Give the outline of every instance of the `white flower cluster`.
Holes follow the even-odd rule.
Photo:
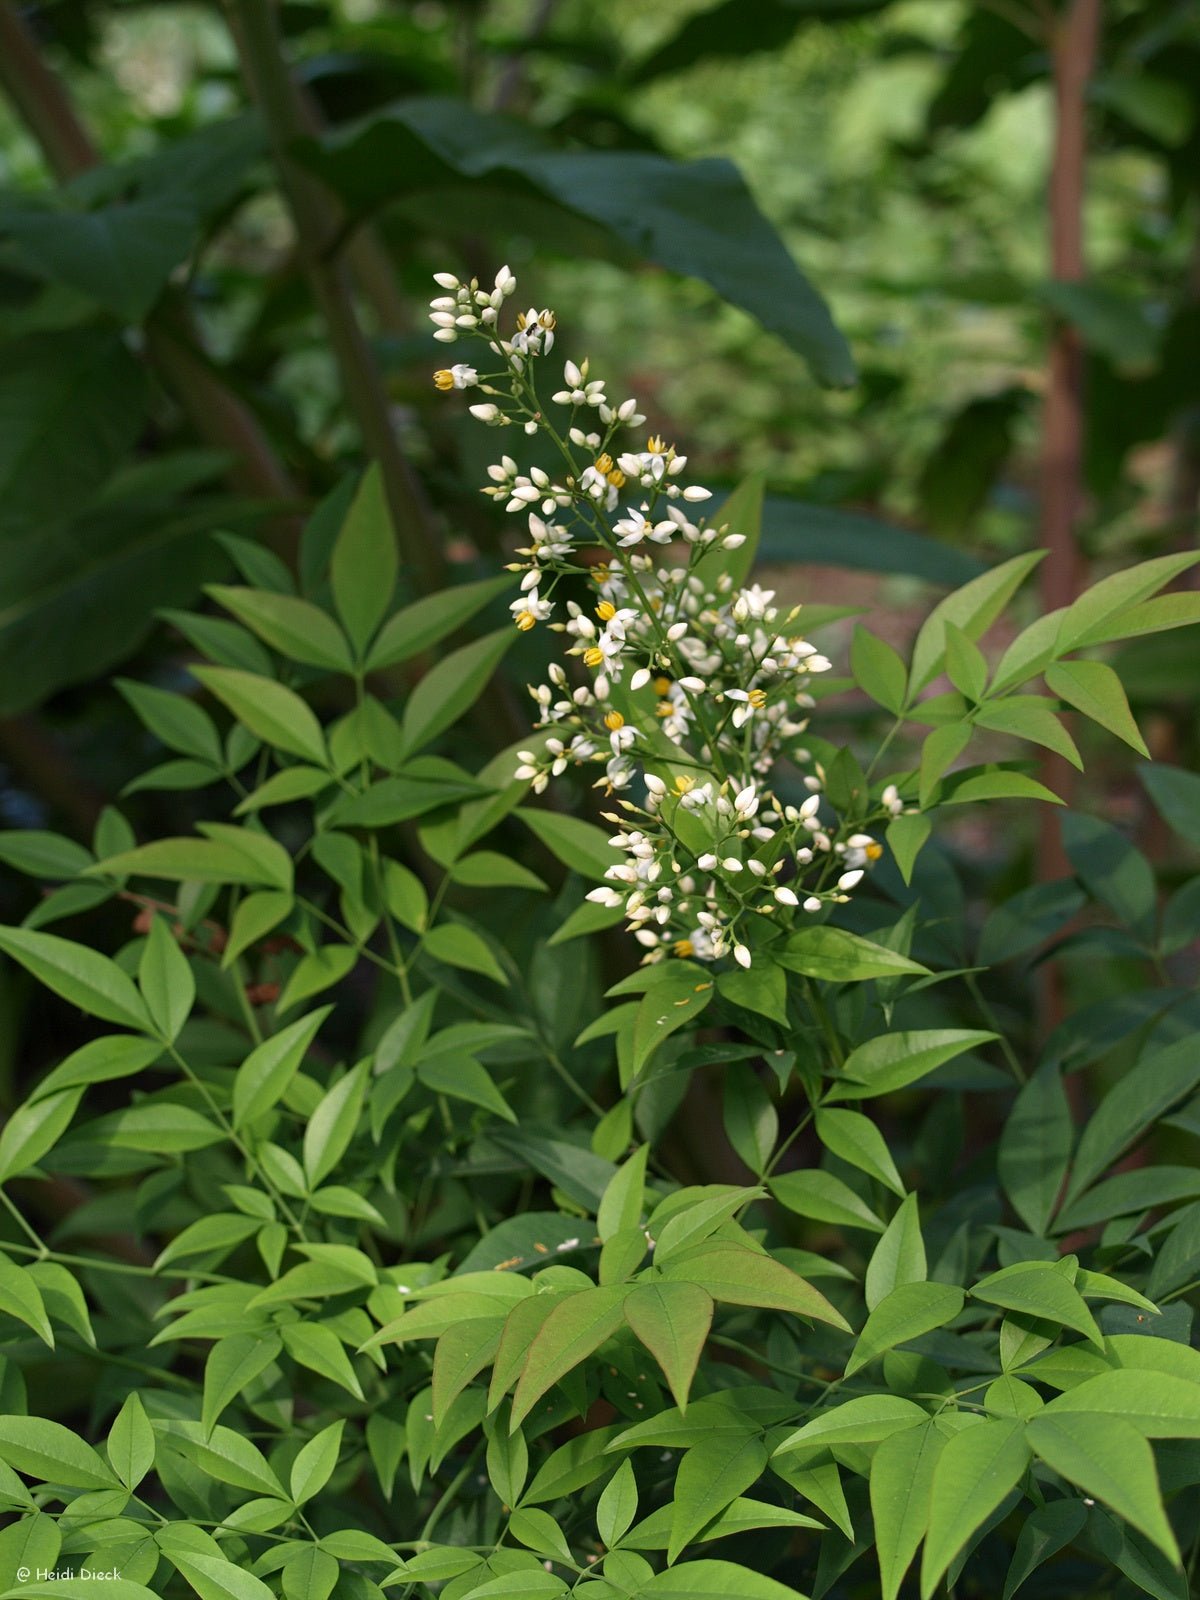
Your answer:
[[[840,831],[824,796],[824,773],[802,741],[814,703],[811,681],[832,663],[795,629],[801,607],[780,614],[774,591],[736,581],[727,568],[746,535],[691,512],[711,491],[685,480],[687,457],[656,435],[641,448],[625,448],[623,437],[646,421],[632,397],[614,404],[587,362],[566,361],[550,404],[567,412],[559,425],[538,394],[539,366],[554,346],[554,312],[532,308],[517,315],[515,331],[505,337],[498,316],[517,284],[506,266],[488,289],[438,273],[441,295],[430,303],[436,338],[446,343],[472,337],[484,348],[477,367],[460,363],[433,376],[442,391],[474,387],[487,398],[469,409],[480,422],[546,436],[562,464],[561,471],[521,465],[508,453],[490,467],[484,492],[521,520],[529,538],[516,549],[521,590],[510,606],[517,627],[527,631],[542,622],[564,637],[566,662],[551,664],[548,682],[531,687],[541,729],[550,730],[540,750],[521,751],[517,775],[539,792],[570,767],[603,767],[596,786],[618,797],[613,843],[624,856],[588,899],[622,911],[650,961],[675,953],[710,962],[729,956],[746,968],[763,933],[845,900],[883,849],[868,831]],[[883,822],[904,808],[893,787],[883,792],[869,822]]]

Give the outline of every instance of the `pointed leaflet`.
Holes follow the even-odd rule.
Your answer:
[[[902,1198],[905,1192],[904,1185],[883,1135],[871,1120],[861,1113],[843,1109],[822,1108],[816,1112],[816,1130],[818,1138],[828,1151],[876,1179]]]
[[[984,573],[942,600],[929,615],[919,631],[912,653],[909,694],[914,695],[936,678],[944,666],[946,645],[946,622],[953,622],[972,641],[978,640],[999,615],[1025,578],[1043,557],[1045,552],[1039,551],[1013,558]]]
[[[498,1314],[495,1318],[473,1318],[450,1327],[439,1337],[434,1353],[432,1375],[432,1410],[435,1426],[441,1426],[453,1402],[461,1392],[494,1358],[498,1350],[505,1319]]]
[[[1047,1406],[1045,1414],[1056,1417],[1067,1412],[1096,1413],[1122,1418],[1150,1438],[1200,1438],[1200,1385],[1193,1376],[1185,1377],[1168,1372],[1122,1367],[1115,1371],[1098,1374],[1060,1395]]]
[[[361,658],[388,609],[396,581],[398,566],[395,540],[381,471],[377,463],[369,467],[360,484],[334,546],[331,563],[331,581],[335,605],[357,655]]]
[[[774,1455],[782,1455],[802,1447],[841,1444],[875,1444],[898,1432],[928,1420],[928,1413],[914,1401],[898,1395],[881,1393],[856,1397],[820,1413],[776,1445]]]
[[[838,1098],[864,1098],[891,1092],[921,1079],[940,1066],[962,1054],[997,1038],[995,1033],[976,1030],[939,1029],[882,1034],[853,1049],[843,1065],[833,1091]]]
[[[272,1035],[255,1048],[238,1069],[234,1081],[232,1103],[234,1128],[239,1129],[274,1106],[284,1094],[300,1066],[320,1027],[333,1008],[324,1006]]]
[[[0,1460],[25,1475],[39,1480],[81,1489],[104,1489],[117,1487],[117,1478],[97,1453],[76,1435],[61,1424],[42,1418],[9,1415],[0,1417]]]
[[[37,980],[56,994],[94,1017],[141,1031],[149,1031],[150,1023],[143,1001],[128,976],[113,962],[96,951],[58,936],[11,927],[0,927],[0,949],[22,965]]]
[[[1004,1268],[979,1281],[970,1290],[972,1296],[991,1304],[1053,1322],[1081,1333],[1099,1348],[1103,1349],[1103,1339],[1087,1306],[1072,1283],[1056,1263],[1030,1261]]]
[[[711,1295],[698,1284],[679,1282],[651,1282],[635,1287],[624,1303],[625,1320],[639,1340],[655,1358],[665,1375],[673,1397],[682,1412],[686,1410],[689,1389],[712,1321],[714,1307]]]
[[[1023,1475],[1032,1457],[1023,1422],[988,1418],[948,1439],[933,1472],[930,1517],[921,1570],[921,1600],[929,1600],[942,1575],[973,1533],[987,1519]]]
[[[772,945],[772,957],[779,965],[807,976],[832,982],[846,982],[905,976],[928,976],[928,969],[891,950],[839,928],[823,926],[801,929],[791,934],[782,945]]]
[[[785,1311],[824,1322],[850,1333],[849,1324],[829,1301],[800,1276],[767,1254],[733,1243],[710,1242],[679,1255],[662,1269],[662,1281],[698,1283],[718,1302]]]
[[[768,1453],[760,1438],[716,1433],[686,1451],[678,1468],[673,1494],[673,1514],[667,1561],[673,1563],[689,1542],[709,1523],[761,1476],[767,1465]]]
[[[421,653],[465,624],[496,596],[511,590],[511,579],[505,575],[456,586],[426,597],[394,614],[382,627],[367,658],[366,668],[370,673],[390,667]]]
[[[870,1467],[870,1498],[880,1574],[882,1600],[895,1600],[903,1579],[928,1528],[931,1506],[931,1489],[935,1467],[948,1441],[931,1420],[891,1435],[877,1446]]]
[[[329,615],[310,602],[293,596],[249,588],[214,584],[206,586],[206,593],[282,654],[293,660],[329,670],[350,673],[353,669],[353,660],[344,635]]]
[[[1027,1439],[1037,1455],[1059,1475],[1101,1501],[1145,1535],[1178,1566],[1180,1558],[1175,1538],[1163,1507],[1155,1460],[1150,1445],[1132,1424],[1119,1417],[1082,1413],[1051,1415],[1041,1413],[1026,1424]]]
[[[54,1348],[54,1336],[46,1311],[42,1295],[35,1281],[26,1268],[17,1265],[0,1251],[0,1311],[30,1327],[48,1347]]]
[[[155,1457],[155,1436],[138,1394],[134,1391],[127,1398],[113,1422],[107,1439],[106,1448],[110,1462],[125,1488],[135,1490],[153,1464]]]
[[[527,1359],[514,1395],[510,1427],[515,1430],[545,1393],[589,1356],[614,1333],[622,1323],[624,1302],[630,1291],[627,1285],[587,1289],[568,1297],[555,1307],[530,1345]]]
[[[71,1123],[82,1096],[82,1089],[66,1089],[21,1106],[9,1117],[0,1134],[0,1185],[34,1167],[57,1143]]]
[[[632,1464],[628,1459],[623,1461],[602,1493],[597,1504],[597,1530],[603,1545],[613,1548],[630,1527],[636,1514],[638,1505],[638,1488]]]
[[[293,1502],[300,1503],[312,1498],[325,1486],[337,1465],[345,1419],[339,1418],[316,1435],[303,1446],[292,1465],[289,1484]]]
[[[961,1312],[965,1296],[958,1286],[931,1282],[914,1282],[896,1286],[871,1312],[844,1371],[847,1377],[872,1360],[890,1350],[945,1325]]]
[[[1033,1233],[1043,1236],[1053,1213],[1063,1181],[1071,1149],[1073,1129],[1060,1069],[1054,1062],[1045,1062],[1023,1085],[1002,1130],[997,1158],[997,1169],[1003,1189],[1019,1217]]]
[[[304,1169],[310,1186],[315,1187],[334,1169],[355,1134],[367,1087],[367,1063],[363,1062],[347,1073],[328,1091],[312,1114],[306,1127],[303,1144]]]
[[[364,1397],[360,1384],[343,1343],[329,1326],[309,1320],[286,1324],[280,1330],[284,1348],[295,1362],[339,1385],[360,1400]]]
[[[408,699],[402,721],[404,755],[410,756],[437,737],[473,705],[488,683],[500,661],[517,637],[516,629],[505,627],[452,652],[424,675]]]
[[[850,1187],[832,1174],[818,1169],[786,1173],[769,1181],[769,1187],[773,1195],[783,1206],[801,1216],[843,1227],[867,1229],[882,1234],[885,1230],[885,1224]]]
[[[225,1408],[276,1359],[282,1349],[280,1340],[275,1334],[257,1333],[232,1336],[217,1340],[209,1353],[205,1364],[201,1421],[206,1435],[211,1434]]]
[[[605,1241],[620,1231],[634,1227],[640,1222],[642,1216],[646,1168],[650,1145],[643,1144],[622,1164],[607,1185],[597,1211],[597,1231],[601,1240]]]
[[[238,669],[206,666],[191,667],[192,674],[222,702],[248,731],[266,743],[318,766],[328,764],[324,737],[319,723],[307,703],[291,690],[274,680]]]
[[[797,1591],[751,1569],[728,1561],[705,1559],[670,1567],[654,1576],[639,1592],[649,1600],[722,1600],[779,1600],[798,1600]]]
[[[196,986],[191,969],[164,917],[154,915],[139,965],[138,981],[150,1016],[160,1034],[169,1042],[174,1041],[189,1016],[195,998]]]
[[[1115,735],[1148,759],[1150,754],[1130,710],[1123,686],[1112,668],[1101,662],[1085,660],[1073,660],[1048,666],[1044,675],[1047,686],[1061,699]]]

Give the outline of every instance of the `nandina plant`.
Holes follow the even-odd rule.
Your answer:
[[[1073,709],[1145,753],[1105,644],[1196,620],[1195,595],[1158,593],[1196,558],[1172,557],[1117,573],[989,654],[986,638],[1036,559],[1016,557],[941,601],[918,632],[909,660],[859,626],[848,655],[853,682],[886,716],[839,740],[829,692],[848,688],[836,646],[813,641],[845,608],[787,608],[751,580],[762,490],[746,485],[711,513],[683,458],[580,362],[551,360],[557,322],[548,309],[511,316],[508,269],[488,289],[441,274],[432,313],[439,337],[478,352],[434,377],[511,443],[485,488],[519,520],[512,571],[396,606],[397,560],[376,474],[319,510],[304,540],[301,584],[258,547],[227,540],[244,582],[210,589],[216,613],[172,616],[189,661],[189,687],[119,686],[166,757],[137,785],[195,793],[193,831],[140,841],[110,808],[89,848],[47,831],[0,834],[0,858],[49,886],[0,946],[54,1007],[65,1039],[1,1134],[1,1558],[14,1595],[82,1597],[85,1573],[119,1574],[113,1600],[195,1591],[204,1600],[549,1597],[1015,1594],[1183,1593],[1200,1523],[1200,1368],[1188,1299],[1200,1274],[1200,1179],[1193,1164],[1158,1165],[1147,1139],[1165,1113],[1193,1138],[1200,1002],[1172,963],[1195,930],[1195,881],[1164,906],[1144,858],[1107,822],[1067,818],[1071,879],[1022,891],[976,928],[936,824],[955,807],[1056,801],[999,743],[1010,737],[1081,759],[1061,712]],[[1105,996],[1040,1039],[1005,1001],[1005,984],[1052,938],[1146,966],[1142,1001]],[[533,725],[506,748],[477,753],[500,711],[462,726],[521,635],[535,672]],[[1145,779],[1165,819],[1192,849],[1198,778],[1156,765]],[[1086,1122],[1063,1073],[1110,1064],[1108,1092]],[[496,631],[447,647],[503,594],[513,617]]]

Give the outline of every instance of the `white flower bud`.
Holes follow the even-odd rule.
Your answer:
[[[701,870],[708,871],[712,870],[717,864],[717,857],[711,853],[706,853],[698,858],[698,865]]]
[[[704,680],[694,676],[685,676],[678,680],[680,687],[691,693],[703,693],[706,687]]]
[[[435,330],[433,337],[436,341],[447,343],[452,343],[457,342],[458,335],[455,329],[451,327],[449,328],[439,328]]]
[[[742,869],[742,863],[738,858],[728,857],[722,860],[721,864],[723,869],[731,873],[739,873]]]
[[[734,534],[725,537],[723,541],[723,548],[730,550],[736,550],[742,547],[746,541],[743,535]]]
[[[865,875],[861,869],[856,869],[842,874],[837,881],[837,887],[841,890],[849,890],[856,887]]]
[[[650,793],[661,796],[666,793],[666,785],[664,781],[656,775],[648,772],[645,776],[645,783],[647,788]]]
[[[705,501],[710,498],[712,491],[699,485],[692,485],[682,489],[682,497],[685,501],[696,502]]]
[[[685,637],[688,631],[688,622],[681,621],[671,625],[668,629],[666,636],[669,641],[675,642]]]
[[[799,902],[797,895],[789,888],[785,886],[775,888],[774,897],[778,903],[793,907],[797,906]]]
[[[752,958],[750,950],[744,944],[735,944],[733,954],[735,961],[744,969],[750,969],[752,962]]]
[[[635,692],[641,689],[650,681],[651,673],[648,668],[643,667],[634,672],[630,680],[630,689]]]
[[[460,281],[455,275],[445,272],[440,272],[433,275],[434,281],[441,287],[452,292],[460,287]]]
[[[807,912],[813,913],[821,910],[822,904],[821,900],[814,896],[809,896],[803,903],[803,909]]]
[[[494,403],[482,403],[473,405],[468,408],[470,414],[478,420],[485,423],[490,423],[496,420],[500,415],[499,409]]]

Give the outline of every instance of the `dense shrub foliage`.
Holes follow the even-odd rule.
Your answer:
[[[853,682],[893,720],[870,747],[831,743],[822,710],[848,667],[802,637],[845,613],[815,604],[785,617],[750,579],[761,495],[747,485],[706,524],[672,450],[553,347],[551,313],[511,320],[508,274],[495,287],[443,285],[483,353],[438,375],[439,387],[490,390],[479,417],[512,442],[551,427],[567,458],[548,471],[505,458],[488,477],[531,531],[522,572],[457,585],[395,609],[396,548],[376,473],[326,502],[305,530],[298,583],[260,546],[225,540],[244,582],[209,588],[217,608],[174,617],[195,656],[188,683],[119,685],[164,757],[139,783],[198,796],[192,832],[138,841],[117,808],[104,812],[91,851],[44,830],[0,834],[0,859],[49,887],[0,943],[62,1031],[62,1047],[0,1136],[3,1350],[0,1484],[4,1581],[32,1600],[94,1593],[61,1571],[119,1572],[112,1600],[191,1588],[204,1600],[555,1597],[921,1593],[1108,1593],[1117,1582],[1180,1596],[1200,1517],[1200,1365],[1187,1297],[1200,1277],[1200,1170],[1142,1147],[1160,1118],[1195,1136],[1200,1002],[1172,963],[1196,932],[1197,878],[1162,904],[1145,858],[1107,821],[1071,813],[1064,830],[1073,876],[1018,893],[975,929],[936,824],[960,806],[1054,800],[1026,771],[1033,746],[1079,756],[1059,712],[1069,707],[1146,753],[1103,645],[1195,619],[1195,596],[1159,592],[1195,558],[1169,556],[1120,572],[1013,636],[995,666],[982,645],[1034,563],[1021,556],[979,576],[930,612],[908,660],[861,628],[849,657]],[[1087,1004],[1037,1044],[998,1018],[1055,938],[1156,975]],[[493,676],[506,650],[565,642],[565,663],[530,655],[537,727],[492,754],[508,705]],[[1156,763],[1141,775],[1182,851],[1197,848],[1200,779]],[[1122,1069],[1084,1122],[1070,1076],[1100,1060]],[[1025,741],[1014,759],[969,760],[998,739]],[[565,769],[596,763],[600,788],[573,787]],[[501,623],[463,642],[493,606]]]

